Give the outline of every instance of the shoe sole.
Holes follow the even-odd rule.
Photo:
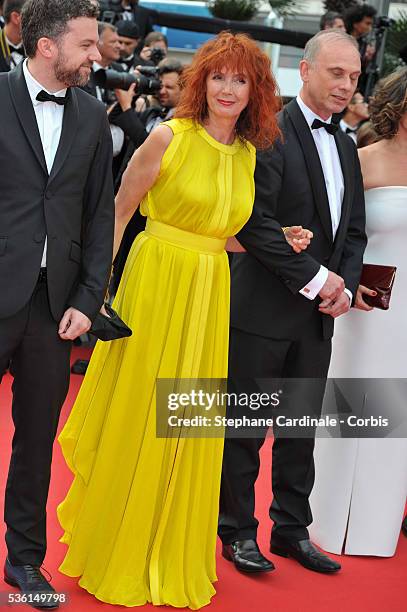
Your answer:
[[[332,574],[337,573],[342,568],[334,569],[318,569],[305,564],[295,556],[291,554],[285,549],[278,546],[270,546],[270,552],[279,556],[286,558],[291,558],[295,560],[301,564],[305,568],[319,573]]]
[[[267,569],[243,569],[237,566],[234,561],[232,557],[226,553],[222,553],[222,557],[235,565],[236,570],[242,573],[253,574],[268,573],[275,570],[275,566]]]

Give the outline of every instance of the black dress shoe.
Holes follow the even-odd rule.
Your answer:
[[[245,540],[236,541],[228,545],[224,544],[222,548],[222,556],[226,559],[234,563],[236,569],[242,572],[250,573],[269,572],[275,569],[273,563],[262,555],[255,539],[249,539]]]
[[[407,514],[403,521],[402,526],[402,530],[405,536],[406,535],[407,537]]]
[[[40,609],[44,609],[51,610],[59,607],[58,601],[52,597],[55,593],[54,589],[42,574],[39,567],[30,565],[14,566],[6,559],[4,570],[4,579],[6,583],[12,586],[17,587],[21,590],[23,594],[28,596],[27,603],[33,607]],[[46,600],[41,602],[45,595]]]
[[[300,541],[290,541],[277,536],[272,536],[271,540],[270,551],[274,554],[285,557],[291,557],[295,559],[306,568],[315,571],[323,573],[335,573],[341,569],[341,565],[331,559],[326,555],[321,552],[313,545],[309,539],[305,539]]]

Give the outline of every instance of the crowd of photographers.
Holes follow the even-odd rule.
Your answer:
[[[322,15],[320,22],[320,29],[323,30],[332,28],[336,28],[345,31],[357,40],[362,62],[362,73],[359,81],[358,88],[367,101],[372,92],[377,79],[377,70],[384,41],[384,36],[387,30],[395,22],[387,16],[377,16],[377,11],[375,7],[365,3],[354,5],[349,8],[342,14],[330,11]]]
[[[132,154],[144,141],[152,130],[162,122],[172,117],[180,96],[180,78],[183,68],[181,63],[168,57],[168,43],[164,34],[153,30],[157,12],[138,5],[138,0],[100,0],[99,43],[100,63],[94,64],[88,84],[84,89],[105,104],[110,124],[114,151],[113,170],[116,192]],[[320,30],[334,28],[346,31],[357,39],[362,60],[363,71],[359,83],[358,89],[344,114],[337,118],[341,127],[360,147],[369,144],[377,138],[368,121],[368,107],[367,102],[377,76],[377,64],[384,33],[393,21],[386,17],[377,17],[377,11],[373,6],[363,3],[351,7],[343,14],[328,12],[321,16]],[[0,72],[11,70],[24,59],[24,51],[21,40],[20,13],[26,0],[0,0]],[[127,228],[120,251],[116,260],[114,285],[118,285],[128,252],[135,237],[144,227],[144,220],[137,211]]]
[[[120,185],[121,177],[134,150],[142,144],[150,132],[164,120],[171,118],[179,96],[179,78],[182,72],[182,64],[167,57],[168,43],[166,38],[162,33],[153,31],[154,11],[138,6],[138,0],[101,0],[100,5],[99,42],[100,62],[93,65],[89,81],[84,89],[105,104],[111,129],[114,153],[113,171],[116,188]],[[2,7],[3,26],[0,31],[0,72],[12,70],[24,59],[24,51],[21,40],[20,17],[22,8],[26,0],[5,0]]]

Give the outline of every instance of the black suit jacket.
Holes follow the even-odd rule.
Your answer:
[[[48,235],[47,258],[48,288],[51,313],[58,322],[68,306],[73,306],[93,320],[102,303],[111,265],[114,216],[114,205],[111,166],[112,160],[111,137],[104,106],[84,92],[76,88],[70,88],[67,93],[68,99],[65,108],[60,142],[50,176],[48,173],[34,111],[23,74],[22,64],[13,71],[0,76],[0,115],[3,121],[0,136],[0,287],[0,318],[6,318],[19,311],[29,300],[38,278],[45,239]]]
[[[10,56],[8,52],[5,36],[4,30],[0,28],[0,72],[8,72],[11,70],[10,61]]]
[[[309,300],[299,292],[317,273],[321,264],[342,276],[346,286],[355,296],[360,276],[364,250],[366,245],[364,197],[362,177],[356,148],[352,140],[339,129],[335,137],[344,177],[345,189],[340,224],[333,241],[330,211],[323,173],[317,150],[310,129],[297,103],[294,99],[278,116],[284,142],[278,141],[272,149],[258,154],[255,176],[256,194],[252,217],[236,237],[249,253],[234,254],[232,260],[231,325],[254,334],[280,339],[294,339],[299,337],[310,318],[315,316],[320,300]],[[314,236],[307,251],[295,254],[284,238],[281,227],[299,224],[313,231]],[[320,314],[323,337],[327,339],[333,336],[333,317]]]

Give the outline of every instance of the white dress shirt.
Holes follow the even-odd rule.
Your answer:
[[[332,226],[333,237],[334,239],[340,222],[344,192],[344,180],[339,156],[335,140],[333,135],[329,134],[325,128],[311,129],[311,125],[316,118],[325,123],[331,123],[331,117],[325,120],[317,115],[305,104],[299,95],[296,100],[301,110],[310,129],[315,143],[322,167],[328,199]],[[328,269],[321,265],[320,269],[313,279],[303,288],[299,292],[310,300],[315,299],[325,283],[328,277]],[[352,293],[346,289],[345,290],[351,301],[352,299]]]
[[[356,127],[352,126],[347,123],[342,119],[341,119],[339,123],[340,129],[344,132],[357,144],[357,125]],[[347,130],[352,130],[348,132],[347,131]]]
[[[148,121],[145,128],[147,133],[149,134],[157,127],[163,122],[171,119],[175,113],[175,106],[174,108],[170,108],[166,114],[164,118],[163,116],[159,115]]]
[[[12,69],[19,65],[24,59],[24,54],[23,43],[21,42],[17,45],[12,43],[5,34],[5,39],[9,47],[11,52],[10,55],[10,65],[11,69]],[[11,50],[13,49],[21,49],[22,53],[18,53],[18,52]]]
[[[50,174],[59,144],[62,128],[64,110],[64,106],[50,101],[44,102],[40,102],[35,98],[41,90],[58,97],[64,97],[66,94],[66,88],[56,92],[50,92],[37,81],[30,73],[28,67],[28,60],[24,60],[23,71],[24,75],[36,118],[39,132],[43,148],[48,174]],[[46,267],[47,238],[46,237],[41,264],[41,267]]]

